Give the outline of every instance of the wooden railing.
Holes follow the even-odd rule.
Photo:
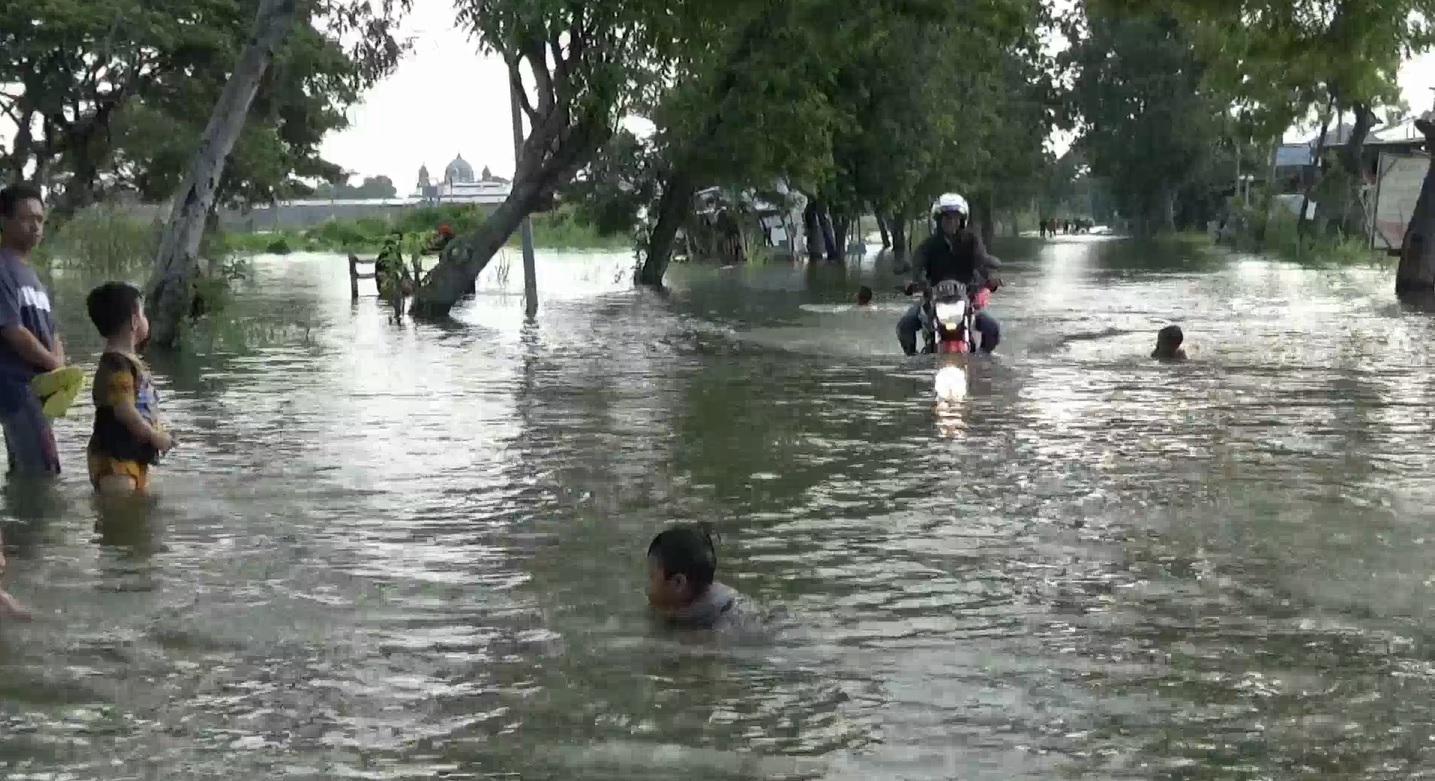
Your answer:
[[[377,295],[377,274],[376,263],[378,258],[368,259],[363,259],[349,253],[348,258],[351,300],[359,300],[359,280],[375,280],[375,295]],[[411,262],[411,267],[413,278],[417,284],[422,282],[425,276],[420,258],[416,257]],[[360,270],[360,266],[366,266],[370,269],[367,274]]]

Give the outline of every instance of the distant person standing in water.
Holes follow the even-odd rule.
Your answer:
[[[866,307],[871,304],[873,297],[873,292],[871,288],[864,285],[859,288],[856,297],[856,303],[858,307]]]
[[[1151,355],[1153,359],[1170,362],[1180,362],[1188,359],[1183,347],[1184,335],[1182,329],[1178,326],[1173,324],[1162,328],[1158,333],[1156,346]]]
[[[41,192],[31,185],[17,184],[0,189],[0,424],[4,435],[9,475],[27,478],[59,475],[60,462],[52,427],[43,412],[42,403],[30,386],[36,376],[65,366],[64,347],[56,331],[49,294],[30,264],[30,256],[43,237],[46,216]]]

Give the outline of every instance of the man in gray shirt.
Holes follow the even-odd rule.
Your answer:
[[[61,368],[65,362],[64,349],[56,331],[49,295],[29,262],[31,253],[44,235],[45,211],[40,191],[30,185],[18,184],[0,189],[0,426],[4,434],[9,475],[25,477],[41,477],[60,473],[60,463],[52,429],[39,400],[30,388],[30,381],[39,374]]]

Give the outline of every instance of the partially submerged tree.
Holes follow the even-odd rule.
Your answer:
[[[224,175],[226,163],[244,129],[249,110],[277,48],[293,32],[299,15],[298,0],[262,0],[253,22],[253,28],[213,109],[185,179],[174,198],[146,292],[146,310],[151,323],[151,345],[167,349],[176,346],[185,319],[192,310],[196,283],[200,274],[198,256],[205,229]],[[329,23],[341,34],[361,27],[357,48],[379,52],[371,60],[379,71],[393,68],[401,48],[389,35],[395,5],[384,5],[381,18],[371,17],[371,6],[366,2],[356,6],[327,7]]]
[[[1402,243],[1400,258],[1396,274],[1395,291],[1400,300],[1428,309],[1435,308],[1435,165],[1431,166],[1423,182]],[[1415,121],[1415,127],[1425,138],[1425,150],[1435,153],[1435,112],[1427,112]]]
[[[1180,0],[1158,3],[1153,0],[1090,0],[1104,8],[1130,14],[1173,13],[1198,31],[1197,40],[1212,67],[1212,79],[1224,84],[1232,100],[1260,118],[1268,137],[1273,137],[1329,98],[1340,112],[1354,115],[1353,142],[1342,147],[1342,166],[1351,176],[1345,200],[1348,205],[1360,183],[1361,147],[1379,109],[1399,103],[1396,75],[1403,60],[1435,48],[1435,0],[1395,0],[1377,3],[1366,0],[1334,0],[1324,3],[1292,3],[1275,0]],[[1406,235],[1396,287],[1401,298],[1435,297],[1429,280],[1435,280],[1435,197],[1423,197],[1435,188],[1435,170],[1430,169]],[[1342,204],[1341,217],[1356,213]],[[1363,227],[1347,222],[1347,230]]]
[[[658,127],[656,143],[664,162],[656,202],[652,207],[652,226],[640,247],[641,262],[635,278],[640,285],[661,286],[674,250],[675,236],[692,213],[694,196],[702,187],[721,186],[737,190],[759,187],[769,190],[780,177],[798,185],[814,183],[831,163],[831,134],[837,117],[823,89],[832,77],[818,53],[827,50],[818,32],[843,28],[826,0],[800,0],[784,3],[733,3],[723,30],[714,30],[712,37],[683,56],[676,77],[651,115]]]
[[[653,77],[676,46],[674,23],[684,11],[684,3],[653,0],[610,0],[586,3],[569,0],[463,0],[458,7],[458,22],[471,32],[483,51],[501,56],[518,91],[528,131],[517,157],[510,193],[477,230],[454,240],[414,296],[412,311],[416,316],[441,317],[472,290],[474,281],[528,215],[551,202],[560,186],[567,184],[613,135],[619,121],[647,90]],[[522,81],[526,70],[533,82],[531,91]]]
[[[253,34],[212,112],[187,176],[173,203],[171,215],[163,233],[151,278],[146,289],[146,307],[151,326],[151,344],[164,349],[176,346],[184,319],[190,312],[199,271],[198,256],[206,224],[227,159],[243,129],[250,105],[275,49],[292,30],[296,14],[297,0],[264,0],[255,19]]]
[[[1039,3],[1022,0],[989,0],[974,7],[922,0],[889,0],[861,5],[824,0],[730,5],[724,30],[681,61],[677,77],[653,116],[665,165],[647,241],[641,243],[640,284],[661,285],[677,230],[691,214],[694,192],[715,185],[734,190],[767,189],[780,180],[806,196],[809,249],[840,260],[849,228],[869,208],[890,217],[919,210],[939,191],[960,186],[952,161],[981,147],[980,133],[957,139],[960,118],[976,116],[978,104],[994,106],[1011,99],[1011,92],[977,96],[972,86],[999,67],[1001,52],[1017,43],[1038,16]]]

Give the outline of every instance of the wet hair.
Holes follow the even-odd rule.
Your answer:
[[[99,285],[88,294],[86,304],[88,315],[102,337],[109,338],[121,332],[129,323],[131,317],[139,310],[142,294],[135,286],[125,283],[112,281]]]
[[[1162,328],[1158,333],[1158,337],[1157,342],[1158,346],[1173,348],[1179,347],[1183,343],[1184,337],[1182,329],[1178,326],[1173,324]]]
[[[717,564],[717,558],[712,532],[704,525],[694,525],[682,524],[666,529],[655,536],[648,549],[648,556],[657,560],[667,578],[680,574],[685,576],[696,594],[702,593],[713,583]]]
[[[856,299],[859,305],[865,305],[870,303],[873,297],[873,292],[871,288],[864,285],[859,288]]]
[[[43,196],[38,188],[28,183],[17,183],[0,189],[0,217],[11,218],[16,216],[18,206],[20,202],[33,199],[39,201],[43,204]]]

